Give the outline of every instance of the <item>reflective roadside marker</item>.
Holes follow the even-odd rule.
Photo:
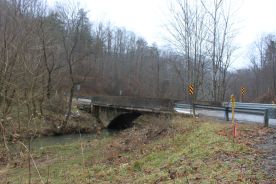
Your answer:
[[[192,84],[191,83],[188,87],[189,96],[190,95],[194,95],[194,85]]]
[[[236,103],[235,96],[233,95],[231,95],[231,99],[232,113],[232,120],[233,134],[234,139],[237,135],[237,123],[235,121],[235,111]]]
[[[246,94],[246,88],[245,87],[241,87],[240,92],[242,95]]]
[[[235,97],[234,95],[231,95],[231,100],[232,110],[234,110],[236,106],[236,102]]]
[[[246,93],[247,92],[245,87],[241,87],[240,90],[240,102],[243,102],[243,97]]]

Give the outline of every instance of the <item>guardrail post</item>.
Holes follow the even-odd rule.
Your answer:
[[[269,126],[269,114],[268,116],[269,112],[268,114],[269,110],[267,109],[265,109],[264,118],[264,126],[267,127]]]
[[[193,110],[193,115],[195,118],[195,104],[193,102],[192,106]]]
[[[225,107],[225,117],[226,121],[229,121],[229,107],[227,107],[229,106]]]

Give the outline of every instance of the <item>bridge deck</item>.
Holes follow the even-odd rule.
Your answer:
[[[174,110],[174,100],[165,99],[149,98],[130,97],[126,96],[94,96],[96,97],[91,97],[91,100],[87,99],[79,99],[78,101],[79,107],[84,109],[91,108],[91,106],[106,107],[122,109],[131,110],[150,112],[173,112]]]

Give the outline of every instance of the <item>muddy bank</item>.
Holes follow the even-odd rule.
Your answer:
[[[54,137],[68,135],[90,134],[94,134],[98,133],[101,129],[94,118],[91,114],[85,112],[81,112],[79,117],[72,117],[69,121],[66,127],[60,128],[64,118],[59,116],[51,115],[43,117],[36,118],[32,123],[28,125],[26,124],[22,125],[21,130],[17,131],[13,130],[13,127],[9,127],[9,134],[6,135],[7,144],[10,149],[9,151],[5,146],[2,137],[0,143],[1,147],[0,148],[0,166],[5,166],[9,161],[9,159],[17,158],[19,153],[11,149],[11,148],[18,146],[22,143],[28,142],[31,138],[32,140],[45,137]]]
[[[24,140],[32,138],[47,136],[56,136],[72,134],[81,134],[79,133],[86,134],[95,133],[99,131],[100,131],[101,127],[97,122],[94,117],[90,114],[85,112],[81,112],[79,116],[75,117],[71,117],[66,126],[62,126],[64,125],[64,117],[59,116],[55,115],[46,115],[43,117],[36,118],[32,123],[28,125],[24,124],[21,128],[20,131],[11,131],[9,132],[14,132],[12,133],[6,137],[9,142],[15,142],[19,140]]]
[[[97,127],[90,127],[78,125],[71,124],[73,125],[69,125],[63,128],[47,128],[38,133],[35,137],[42,136],[56,136],[72,134],[82,134],[97,133],[95,132],[99,131]]]

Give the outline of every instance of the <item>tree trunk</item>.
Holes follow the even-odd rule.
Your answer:
[[[48,72],[48,76],[47,87],[47,95],[46,93],[48,100],[51,98],[51,87],[52,89],[51,82],[51,72]]]
[[[72,108],[72,103],[74,92],[75,84],[73,83],[70,90],[70,94],[68,102],[68,111],[67,112],[65,121],[63,126],[66,126],[70,117]]]

